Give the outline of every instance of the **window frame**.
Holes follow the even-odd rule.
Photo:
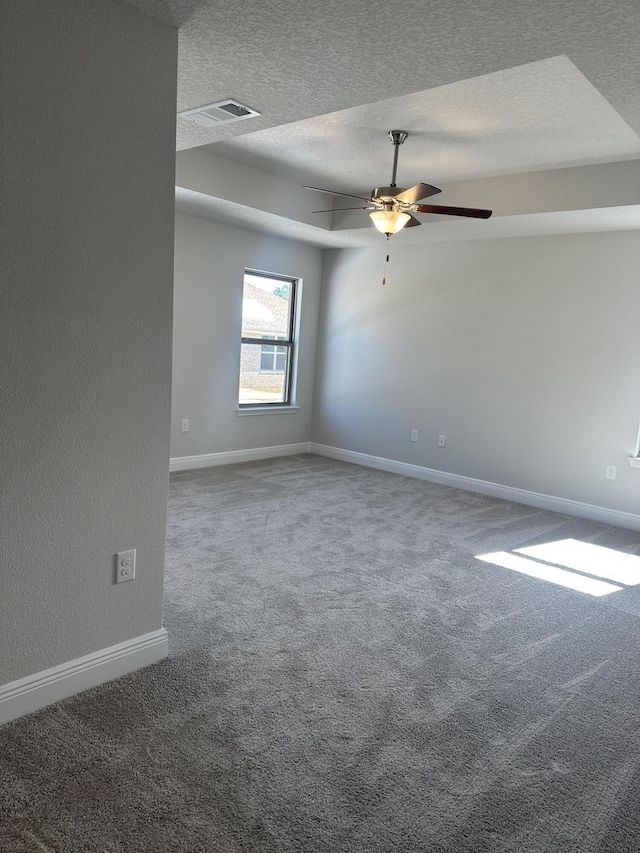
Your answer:
[[[254,409],[261,409],[294,408],[294,385],[295,359],[297,351],[297,342],[296,338],[300,279],[295,277],[245,268],[243,276],[243,296],[244,294],[244,275],[251,275],[284,283],[289,284],[291,289],[291,294],[289,302],[288,335],[287,339],[276,339],[273,344],[267,339],[263,337],[257,338],[241,335],[241,347],[246,344],[250,345],[282,347],[287,350],[283,399],[282,401],[272,402],[263,401],[247,403],[237,402],[238,410],[243,411]],[[268,371],[259,371],[268,374],[280,373],[276,370]]]

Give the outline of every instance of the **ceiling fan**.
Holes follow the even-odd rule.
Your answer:
[[[366,206],[316,211],[312,213],[335,212],[339,210],[371,210],[370,216],[376,228],[388,237],[406,227],[418,226],[423,223],[412,214],[417,213],[431,213],[484,219],[488,219],[492,214],[491,210],[423,204],[417,203],[442,191],[438,188],[423,182],[407,189],[396,187],[396,178],[399,147],[408,138],[408,132],[401,130],[391,130],[388,135],[394,146],[394,155],[392,176],[390,186],[373,188],[370,198],[314,187],[306,186],[307,189],[353,198],[366,202]]]

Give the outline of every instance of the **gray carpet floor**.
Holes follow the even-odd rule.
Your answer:
[[[306,455],[176,474],[171,479],[165,613],[172,651],[167,660],[0,728],[0,850],[4,853],[160,853],[174,851],[282,853],[482,853],[617,853],[640,850],[640,585],[597,598],[476,559],[478,555],[569,539],[640,556],[640,534],[314,456]]]

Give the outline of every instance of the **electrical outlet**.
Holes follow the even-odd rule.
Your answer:
[[[185,433],[189,431],[189,419],[185,418],[183,418],[181,424],[181,429],[183,433]]]
[[[116,584],[132,580],[135,578],[136,560],[136,550],[132,549],[124,552],[120,552],[116,554]]]
[[[616,480],[617,467],[613,465],[606,465],[606,479],[611,480]]]
[[[412,429],[411,432],[411,441],[414,442],[418,442],[419,438],[419,431],[416,429]]]
[[[438,447],[444,448],[446,445],[446,437],[443,435],[439,435],[438,440]]]

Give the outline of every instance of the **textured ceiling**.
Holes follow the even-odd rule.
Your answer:
[[[640,139],[568,58],[562,56],[436,88],[240,136],[205,147],[211,152],[301,184],[309,184],[360,194],[390,182],[394,151],[385,131],[397,127],[409,131],[409,138],[399,151],[398,184],[407,187],[421,180],[434,184],[455,180],[640,157]]]
[[[180,26],[179,45],[178,111],[234,96],[264,114],[255,123],[243,122],[212,130],[201,129],[182,118],[178,122],[178,148],[193,147],[224,138],[432,88],[563,54],[567,56],[636,131],[640,131],[640,64],[638,60],[639,0],[533,0],[527,3],[510,0],[406,0],[392,4],[384,0],[325,0],[321,3],[307,3],[296,0],[243,0],[242,5],[211,0],[128,0],[142,10]]]
[[[241,5],[211,0],[126,0],[145,12],[179,28],[178,111],[233,97],[263,113],[259,118],[204,130],[178,116],[177,149],[185,156],[204,145],[211,165],[195,164],[177,202],[203,215],[333,246],[362,230],[336,222],[313,228],[308,213],[326,199],[311,192],[306,211],[300,214],[299,182],[307,181],[333,187],[368,189],[388,180],[392,153],[385,133],[393,124],[413,133],[401,150],[399,177],[405,185],[420,180],[445,183],[468,178],[555,168],[559,173],[576,164],[603,163],[640,157],[637,137],[640,133],[640,2],[636,0],[450,0],[399,0],[325,0],[317,4],[294,0],[244,0]],[[599,202],[598,184],[583,193],[594,203],[567,198],[566,204],[528,214],[526,198],[505,199],[487,223],[436,222],[412,231],[411,239],[436,239],[451,227],[472,235],[555,231],[635,226],[640,185],[637,170],[631,182],[638,189],[634,200]],[[254,177],[253,187],[241,178],[243,197],[201,189],[194,177],[198,171],[204,185],[211,184],[207,173],[239,167],[228,158],[244,161]],[[270,209],[265,170],[274,181],[285,174],[278,210]],[[467,196],[450,201],[443,192],[442,203],[466,204]],[[285,201],[290,192],[296,203],[289,209]],[[632,205],[617,217],[612,210]]]

